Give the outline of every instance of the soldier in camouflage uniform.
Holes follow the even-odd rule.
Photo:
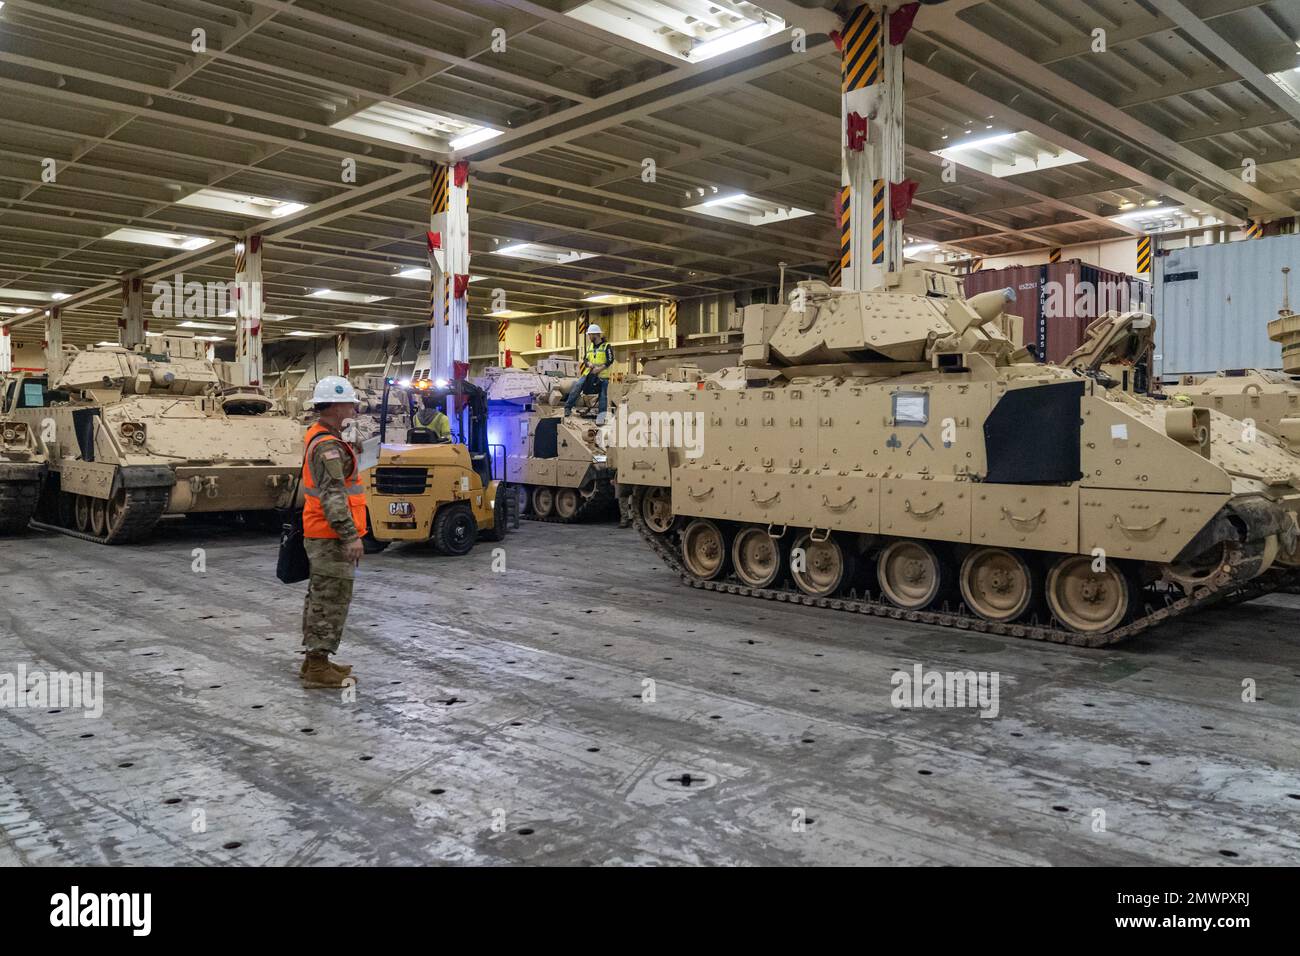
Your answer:
[[[343,422],[355,415],[356,394],[346,379],[332,375],[319,381],[312,401],[320,417],[307,433],[303,480],[304,494],[304,543],[312,568],[303,612],[303,643],[306,653],[300,674],[305,687],[342,687],[351,677],[351,666],[332,663],[328,656],[338,651],[352,596],[356,569],[363,554],[361,539],[366,530],[365,502],[356,453],[341,437]]]

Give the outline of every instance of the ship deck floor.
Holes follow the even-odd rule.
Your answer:
[[[274,580],[275,538],[249,529],[166,522],[150,544],[111,548],[43,533],[4,542],[0,578],[0,672],[102,672],[104,712],[95,719],[71,708],[7,707],[0,711],[0,864],[647,864],[1296,864],[1300,859],[1300,597],[1282,594],[1172,622],[1114,650],[1080,650],[685,589],[629,529],[526,523],[504,543],[504,570],[494,571],[491,544],[459,560],[404,546],[364,560],[341,659],[357,666],[357,694],[302,690],[296,678],[302,588]],[[926,670],[997,673],[998,715],[983,719],[973,708],[894,708],[892,677],[919,664]],[[1257,700],[1242,701],[1244,680],[1255,682]],[[205,572],[194,571],[194,548],[204,548]]]

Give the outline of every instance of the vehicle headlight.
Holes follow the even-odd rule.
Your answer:
[[[144,444],[146,439],[146,430],[143,424],[131,422],[123,422],[119,427],[119,432],[123,439],[130,442],[135,445],[140,446]]]

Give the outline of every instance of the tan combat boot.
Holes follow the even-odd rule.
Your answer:
[[[329,666],[341,673],[345,677],[352,672],[352,665],[349,663],[335,663],[326,658],[329,662]],[[303,666],[298,668],[298,675],[301,679],[307,672],[307,656],[303,655]]]
[[[309,688],[343,688],[346,680],[355,680],[351,675],[336,668],[331,664],[325,652],[308,652],[305,659],[301,677],[304,687]]]

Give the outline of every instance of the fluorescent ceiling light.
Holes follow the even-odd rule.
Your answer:
[[[709,200],[698,205],[709,207],[722,204],[739,202],[749,200],[751,197],[744,193],[736,193],[734,194],[721,196]]]
[[[1005,133],[983,137],[946,147],[942,152],[952,152],[976,148],[983,148],[998,143],[1016,139],[1017,133]]]
[[[398,278],[421,280],[426,282],[431,281],[431,270],[427,267],[408,267],[401,270],[393,275]],[[486,277],[479,275],[471,275],[469,282],[472,283],[481,281]]]
[[[508,319],[529,316],[535,313],[512,310],[500,310],[487,313],[492,317]]]
[[[205,188],[196,191],[176,201],[180,205],[257,218],[276,218],[306,209],[305,204],[251,195],[225,190]]]
[[[262,317],[263,321],[279,322],[297,317],[293,315],[287,314],[264,313]],[[237,311],[233,309],[219,315],[220,317],[227,318],[237,318]]]
[[[193,250],[202,248],[216,241],[212,239],[179,235],[165,232],[133,228],[120,228],[103,237],[104,240],[134,244],[156,246],[178,250]]]
[[[54,301],[55,295],[64,295],[36,291],[7,288],[0,288],[0,299],[23,300],[34,300],[42,302]]]
[[[586,253],[538,243],[520,242],[489,251],[490,253],[552,264],[565,264],[595,257],[596,253]]]
[[[624,305],[647,301],[646,299],[634,296],[608,293],[602,294],[595,294],[584,297],[582,301],[610,305]]]
[[[645,0],[589,0],[566,11],[566,15],[607,32],[688,62],[699,62],[756,42],[783,31],[787,27],[785,22],[756,4],[745,0],[726,0],[720,3],[709,0],[674,0],[670,3]]]
[[[323,335],[326,333],[320,332],[298,330],[294,330],[287,333],[288,336],[299,337],[318,337]]]
[[[327,289],[320,289],[311,292],[308,296],[325,300],[355,304],[368,304],[387,300],[389,296],[372,295],[360,293],[335,291]]]
[[[96,347],[116,347],[120,345],[120,343],[115,341],[103,341],[95,343]]]
[[[502,134],[503,131],[485,127],[481,128],[458,137],[450,141],[449,145],[452,150],[460,150],[492,139]]]
[[[981,137],[932,151],[932,154],[998,178],[1002,178],[1084,162],[1086,158],[1056,145],[1027,131],[1020,131]]]
[[[690,211],[752,226],[759,226],[781,222],[812,215],[811,211],[788,205],[784,205],[742,193],[738,193],[713,198],[685,207],[685,211]]]
[[[229,325],[217,324],[189,320],[178,323],[178,328],[186,328],[225,331],[233,331],[236,327]]]
[[[903,254],[907,256],[934,251],[938,248],[937,244],[929,243],[903,246]]]
[[[54,301],[61,301],[67,299],[70,295],[66,293],[56,292],[57,293],[52,293],[51,298]]]
[[[501,133],[483,125],[430,111],[390,102],[380,102],[332,124],[333,128],[414,148],[443,150],[462,148],[456,145],[471,139],[477,143]]]
[[[223,336],[214,336],[203,335],[199,336],[194,336],[195,341],[216,342],[224,341],[227,339]]]
[[[368,331],[385,331],[397,328],[396,324],[388,323],[377,323],[357,321],[341,323],[341,328]]]
[[[689,51],[689,58],[695,63],[744,46],[756,42],[781,31],[786,27],[784,21],[777,18],[758,22],[751,22],[722,36],[696,43]]]
[[[1110,217],[1112,221],[1134,219],[1145,219],[1163,215],[1176,214],[1181,208],[1177,206],[1163,206],[1155,208],[1144,208],[1136,209]]]

